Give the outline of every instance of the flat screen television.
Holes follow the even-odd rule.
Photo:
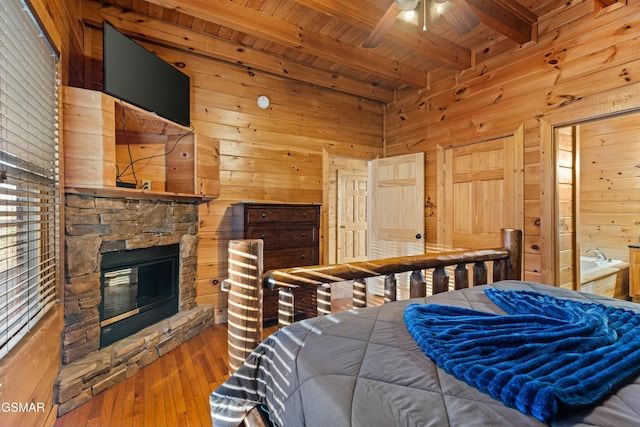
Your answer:
[[[168,119],[184,126],[190,126],[190,80],[188,76],[118,31],[105,21],[103,25],[103,72],[104,92],[110,95]]]

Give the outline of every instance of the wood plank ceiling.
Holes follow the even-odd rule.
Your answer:
[[[421,88],[428,87],[430,79],[453,75],[472,66],[473,62],[526,43],[535,43],[538,17],[566,4],[566,0],[426,0],[426,11],[417,6],[417,23],[396,19],[377,46],[368,48],[362,46],[386,12],[393,4],[393,0],[118,0],[95,1],[83,2],[83,15],[88,23],[99,25],[104,19],[128,35],[162,43],[208,56],[295,79],[381,101],[393,101],[396,90],[408,87]],[[426,14],[426,31],[423,31],[423,18]]]

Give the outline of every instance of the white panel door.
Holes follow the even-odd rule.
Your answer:
[[[369,164],[369,221],[368,258],[375,259],[420,254],[424,253],[424,153],[417,153],[372,160]],[[408,273],[398,276],[399,298],[406,298],[408,294]],[[384,292],[384,279],[369,280],[369,292],[380,295]]]
[[[345,263],[356,261],[362,261],[367,259],[367,194],[368,176],[338,170],[338,181],[337,196],[339,201],[338,205],[337,220],[337,263]]]

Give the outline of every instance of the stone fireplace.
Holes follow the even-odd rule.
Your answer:
[[[82,404],[101,391],[132,375],[146,365],[214,323],[212,306],[195,306],[195,295],[198,231],[198,204],[187,200],[160,200],[144,198],[114,196],[112,191],[108,197],[97,194],[65,194],[65,252],[64,325],[62,335],[62,356],[63,366],[56,381],[55,398],[60,415]],[[116,254],[150,253],[153,259],[156,253],[165,253],[170,248],[177,248],[177,314],[169,313],[153,320],[152,324],[134,328],[130,335],[125,334],[111,342],[101,344],[101,330],[106,324],[100,319],[103,308],[103,293],[101,286],[101,268],[103,259],[111,260]],[[150,272],[142,274],[152,280],[159,275]],[[153,268],[168,269],[167,265]]]

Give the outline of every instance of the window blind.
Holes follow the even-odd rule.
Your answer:
[[[3,0],[0,6],[0,109],[0,358],[6,355],[58,300],[57,289],[59,270],[59,174],[58,151],[58,61],[55,53],[24,2],[20,0]]]

